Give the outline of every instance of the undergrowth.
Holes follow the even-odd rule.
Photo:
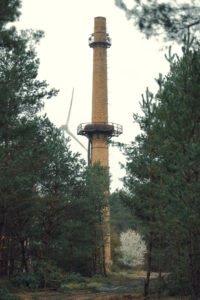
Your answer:
[[[4,288],[0,288],[0,300],[22,300],[22,298],[20,296],[13,294],[10,293],[7,289],[8,288],[2,287]]]

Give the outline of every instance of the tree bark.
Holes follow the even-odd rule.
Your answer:
[[[29,272],[29,268],[28,266],[26,253],[25,240],[24,239],[20,240],[21,249],[22,261],[22,272],[24,268],[27,273]]]
[[[162,256],[161,258],[162,250],[162,219],[160,216],[160,220],[159,237],[159,241],[158,258],[158,287],[157,291],[158,299],[161,299],[161,278],[162,274],[161,270],[162,266]]]
[[[144,283],[144,293],[145,299],[149,299],[149,287],[151,271],[151,256],[153,241],[153,230],[152,226],[153,220],[152,216],[150,216],[149,221],[149,245],[148,249],[147,264],[147,272],[146,279]],[[152,205],[150,205],[149,210],[152,211]]]
[[[146,279],[144,283],[144,295],[145,299],[149,299],[149,289],[151,270],[152,251],[153,241],[153,219],[152,212],[153,208],[152,203],[152,199],[153,195],[151,190],[149,196],[150,201],[149,210],[149,242],[147,260],[147,272]],[[152,158],[152,149],[151,136],[150,127],[148,131],[149,150],[150,159],[149,166],[149,179],[151,185],[152,179],[152,164],[151,166]]]

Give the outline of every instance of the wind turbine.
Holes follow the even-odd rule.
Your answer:
[[[62,130],[66,132],[78,143],[79,143],[79,146],[80,144],[82,148],[84,148],[88,153],[88,151],[85,147],[77,138],[71,131],[69,128],[69,123],[71,112],[73,100],[74,89],[73,87],[72,94],[70,105],[68,114],[66,122],[67,123],[63,125],[59,128]]]

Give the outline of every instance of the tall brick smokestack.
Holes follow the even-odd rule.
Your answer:
[[[94,21],[94,32],[89,39],[89,45],[93,50],[93,81],[92,104],[92,122],[85,124],[79,124],[77,134],[86,136],[89,140],[88,155],[89,159],[88,160],[91,165],[99,161],[102,166],[109,168],[108,149],[108,140],[113,136],[119,136],[122,132],[122,126],[112,123],[108,123],[108,108],[107,85],[107,50],[111,45],[111,41],[106,31],[106,19],[103,17],[96,17]],[[110,241],[110,210],[109,203],[103,213],[104,223],[102,227],[104,235],[103,255],[105,262],[106,270],[110,271],[111,252]],[[105,195],[109,195],[109,191],[105,191]]]
[[[92,104],[92,123],[100,123],[107,124],[108,120],[107,87],[107,50],[107,46],[106,23],[106,19],[102,17],[96,17],[94,21],[94,43],[95,47],[93,47],[93,81]],[[92,166],[94,163],[99,161],[102,166],[108,167],[109,163],[108,158],[108,144],[104,133],[98,132],[92,136],[91,151],[91,162]],[[106,270],[110,271],[111,250],[110,241],[110,209],[109,203],[105,210],[104,215],[104,236],[105,240],[104,251]]]
[[[92,122],[96,123],[108,123],[107,96],[107,51],[106,44],[107,46],[106,25],[106,19],[102,17],[96,17],[94,25],[94,34],[93,38],[95,43],[100,46],[93,47],[93,83],[92,106]],[[102,45],[106,45],[103,48]]]
[[[107,43],[108,37],[106,31],[106,19],[102,17],[96,17],[94,24],[94,34],[93,39],[94,43],[93,48],[93,82],[92,105],[92,123],[98,123],[107,124],[108,120],[107,87],[107,49],[110,45],[110,39]],[[91,159],[91,165],[95,162],[100,161],[101,165],[108,166],[108,144],[104,133],[97,132],[92,138]]]

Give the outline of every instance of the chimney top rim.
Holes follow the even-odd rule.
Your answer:
[[[101,16],[98,16],[94,18],[96,19],[101,18],[102,19],[106,19],[106,18]]]

